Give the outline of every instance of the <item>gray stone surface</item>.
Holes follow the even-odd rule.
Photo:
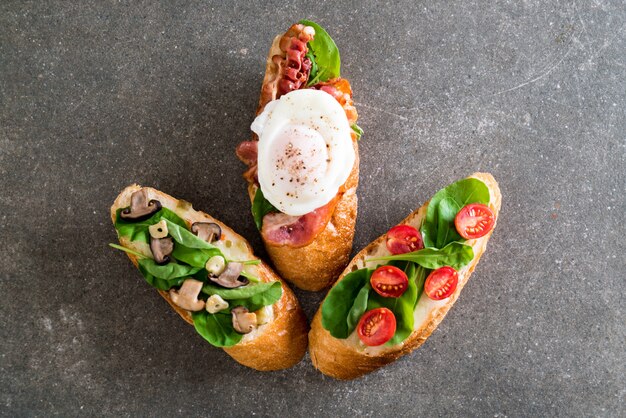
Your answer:
[[[624,315],[626,180],[626,9],[622,1],[426,2],[284,2],[157,2],[97,1],[75,2],[0,2],[0,290],[0,388],[0,415],[244,416],[624,416],[626,359]],[[386,368],[353,382],[335,382],[314,370],[308,357],[291,370],[262,374],[239,365],[196,335],[140,277],[124,256],[106,246],[116,238],[107,211],[116,194],[130,182],[150,185],[190,201],[239,230],[261,255],[265,254],[253,224],[234,146],[248,137],[262,77],[264,59],[273,36],[301,17],[310,17],[325,26],[339,45],[343,60],[342,72],[352,83],[363,129],[360,204],[354,250],[360,249],[449,182],[479,170],[492,172],[500,183],[504,197],[498,228],[480,265],[456,306],[423,348]],[[324,295],[297,291],[309,317]]]

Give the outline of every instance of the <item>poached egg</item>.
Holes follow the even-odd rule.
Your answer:
[[[355,154],[352,142],[351,128],[343,108],[334,97],[324,91],[309,89],[299,89],[286,94],[275,100],[268,103],[262,113],[258,115],[251,125],[251,130],[258,135],[258,179],[264,197],[281,212],[293,216],[303,215],[329,203],[349,176],[355,161]]]

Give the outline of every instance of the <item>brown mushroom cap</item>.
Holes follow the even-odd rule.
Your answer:
[[[238,306],[231,310],[232,316],[232,321],[233,327],[235,331],[241,334],[246,334],[253,331],[257,326],[257,319],[255,313],[250,313],[248,309],[242,306]]]
[[[243,269],[243,264],[235,262],[229,262],[226,268],[219,276],[215,277],[209,275],[209,279],[223,287],[228,288],[235,288],[246,285],[250,282],[248,279],[240,275]]]
[[[123,219],[133,221],[140,221],[148,218],[162,208],[160,201],[153,199],[148,201],[147,193],[145,189],[142,188],[131,195],[131,205],[120,212],[120,217]]]
[[[191,227],[191,231],[195,234],[200,238],[210,243],[218,240],[221,236],[221,229],[219,225],[215,223],[201,222],[194,222]]]
[[[171,260],[171,255],[173,251],[174,247],[174,242],[171,237],[161,238],[155,238],[151,237],[150,244],[150,248],[154,258],[155,262],[160,265],[169,263]]]

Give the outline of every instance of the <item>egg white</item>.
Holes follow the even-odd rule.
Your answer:
[[[319,90],[301,89],[289,93],[267,104],[264,110],[253,122],[251,128],[259,137],[258,152],[258,180],[265,198],[283,213],[294,216],[303,215],[325,205],[333,199],[341,185],[347,180],[355,161],[355,154],[352,142],[350,125],[343,108],[330,94]]]

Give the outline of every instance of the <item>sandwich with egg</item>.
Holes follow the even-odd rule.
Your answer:
[[[312,362],[322,373],[340,379],[354,379],[385,365],[418,348],[435,329],[455,302],[481,257],[496,224],[500,207],[501,197],[497,182],[490,174],[476,173],[468,178],[455,182],[436,193],[432,199],[357,254],[331,289],[314,317],[309,335],[309,349]]]
[[[111,218],[117,231],[119,243],[109,245],[125,252],[144,277],[186,322],[193,325],[198,333],[214,346],[219,347],[241,364],[259,370],[276,370],[291,367],[301,360],[306,351],[308,324],[296,298],[291,290],[267,265],[255,256],[246,240],[224,224],[205,213],[193,209],[190,203],[175,198],[152,188],[130,185],[121,192],[110,209]]]
[[[286,33],[275,38],[269,53],[256,117],[251,126],[253,133],[252,140],[241,143],[236,150],[238,157],[249,166],[243,177],[248,181],[248,191],[252,204],[252,213],[268,253],[275,267],[282,277],[305,290],[318,291],[330,285],[349,261],[357,212],[357,189],[359,164],[357,143],[363,131],[356,125],[357,113],[352,100],[352,90],[348,81],[340,77],[340,56],[335,43],[325,30],[314,22],[303,20],[289,28]]]

